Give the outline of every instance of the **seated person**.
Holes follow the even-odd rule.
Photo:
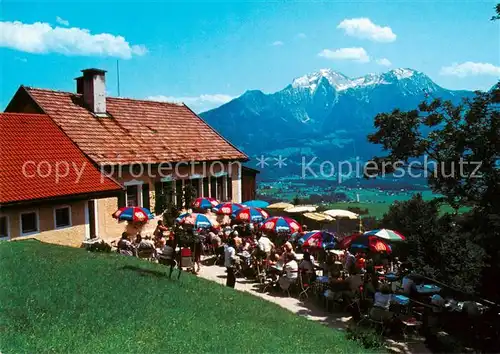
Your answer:
[[[155,249],[155,245],[151,238],[152,237],[148,235],[143,239],[140,242],[137,247],[137,251],[139,252],[148,251],[148,250],[152,251]]]
[[[135,252],[135,248],[128,238],[128,233],[124,232],[123,231],[122,236],[117,245],[117,252],[123,255],[132,256],[133,256]]]
[[[374,296],[374,302],[373,306],[370,311],[369,316],[374,320],[384,322],[389,320],[393,318],[394,314],[389,310],[392,299],[392,296],[390,288],[388,285],[385,284],[381,286],[380,291],[377,291]]]
[[[409,297],[410,297],[414,296],[417,292],[416,290],[416,286],[415,282],[411,279],[409,274],[407,274],[403,277],[402,282],[402,292]]]
[[[210,235],[210,242],[214,249],[215,249],[219,248],[222,244],[222,241],[220,233],[218,234],[216,234],[212,232],[208,235]]]
[[[156,240],[164,237],[164,232],[168,232],[168,228],[167,227],[163,225],[163,221],[162,220],[158,220],[158,222],[153,234]]]
[[[304,273],[308,275],[309,279],[310,283],[311,282],[315,281],[316,277],[316,267],[314,264],[314,258],[307,252],[303,253],[303,258],[299,265],[299,270],[304,272]]]
[[[161,264],[172,265],[173,262],[175,265],[175,251],[173,247],[173,242],[170,240],[168,240],[163,248],[162,248],[158,258],[159,258],[159,263]]]
[[[232,238],[234,242],[234,247],[236,251],[238,251],[242,245],[242,239],[239,235],[238,231],[234,230],[232,235],[234,236]]]
[[[136,248],[142,240],[142,237],[140,233],[137,233],[135,239],[133,243],[133,244]]]
[[[341,264],[338,263],[336,255],[332,253],[329,253],[325,261],[322,266],[323,270],[323,275],[337,279],[341,276]]]
[[[288,290],[289,287],[297,281],[298,275],[298,265],[294,254],[288,253],[285,257],[285,264],[283,268],[285,273],[279,278],[279,284],[282,290]]]
[[[257,243],[257,247],[259,251],[259,254],[261,258],[266,258],[270,256],[271,252],[274,247],[274,245],[268,237],[264,234],[262,234],[258,240]]]
[[[379,287],[379,281],[377,276],[372,273],[366,273],[364,279],[363,284],[364,298],[370,300],[368,301],[373,301],[376,292],[378,291]]]
[[[344,270],[349,273],[351,273],[352,272],[354,268],[356,263],[356,259],[354,255],[347,249],[344,252]]]
[[[356,268],[360,270],[364,270],[366,266],[366,262],[365,255],[364,253],[359,253],[356,262]]]

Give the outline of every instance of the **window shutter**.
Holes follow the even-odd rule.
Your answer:
[[[149,187],[149,183],[146,183],[142,184],[142,200],[143,198],[142,204],[144,208],[150,209],[150,204]]]
[[[118,209],[126,206],[126,202],[125,191],[122,191],[118,196]]]

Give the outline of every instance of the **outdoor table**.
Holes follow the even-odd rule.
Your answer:
[[[439,293],[441,290],[441,288],[435,285],[429,284],[424,284],[422,285],[417,285],[416,287],[416,291],[420,294],[432,294]]]
[[[392,273],[387,273],[389,274],[386,274],[384,278],[389,282],[393,282],[399,280],[399,278],[396,274]]]
[[[409,298],[403,295],[394,295],[392,298],[394,302],[400,305],[405,306],[409,304],[410,300]]]

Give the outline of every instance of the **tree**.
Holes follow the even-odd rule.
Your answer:
[[[421,194],[416,194],[410,201],[398,202],[392,205],[381,221],[381,226],[399,231],[406,236],[407,241],[399,251],[407,256],[418,273],[441,280],[454,287],[470,292],[474,290],[479,280],[478,276],[483,265],[484,251],[479,245],[475,244],[467,234],[455,228],[453,217],[449,214],[442,217],[439,216],[439,201],[423,201]]]
[[[499,20],[500,18],[500,3],[498,4],[497,4],[495,8],[496,14],[497,15],[494,15],[491,19],[492,21]]]
[[[396,110],[390,113],[380,113],[375,118],[376,132],[368,137],[369,141],[381,145],[388,155],[374,158],[365,171],[368,177],[395,172],[399,173],[421,171],[428,179],[429,185],[434,192],[443,196],[440,200],[434,201],[435,205],[445,201],[455,208],[455,215],[447,216],[448,220],[434,216],[434,210],[427,211],[429,220],[411,221],[415,214],[410,206],[406,210],[412,218],[399,215],[409,225],[407,232],[414,234],[420,233],[420,238],[436,247],[435,252],[428,247],[424,253],[416,249],[422,263],[430,264],[441,278],[451,279],[460,267],[458,262],[454,267],[447,261],[443,264],[447,267],[439,269],[435,261],[435,256],[444,259],[459,255],[474,254],[471,260],[476,260],[475,265],[464,259],[464,265],[471,271],[483,265],[477,246],[486,251],[486,255],[479,289],[483,295],[500,300],[500,286],[494,280],[500,269],[500,162],[500,81],[488,92],[476,92],[473,98],[464,100],[459,106],[439,99],[422,102],[417,109],[407,112]],[[423,230],[425,223],[441,230],[434,240],[428,237]],[[471,211],[461,216],[456,215],[460,206],[469,206]],[[430,204],[422,201],[418,206],[422,208],[432,208]],[[454,227],[444,228],[446,223]],[[385,218],[386,223],[394,217]],[[445,246],[451,242],[450,247]]]

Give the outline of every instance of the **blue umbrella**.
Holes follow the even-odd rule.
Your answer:
[[[138,222],[145,222],[150,219],[154,219],[154,215],[147,208],[137,207],[122,207],[112,214],[113,217],[119,220],[124,220]]]
[[[265,201],[261,200],[251,200],[243,203],[242,204],[248,207],[261,208],[265,208],[269,206],[269,203]]]
[[[329,249],[333,249],[336,243],[335,240],[335,235],[326,231],[311,231],[304,234],[303,236],[299,238],[298,243],[303,247],[309,247]]]
[[[191,225],[195,228],[209,228],[213,226],[214,226],[212,222],[207,216],[203,214],[193,213],[184,213],[179,216],[176,220],[177,223],[182,224]]]

